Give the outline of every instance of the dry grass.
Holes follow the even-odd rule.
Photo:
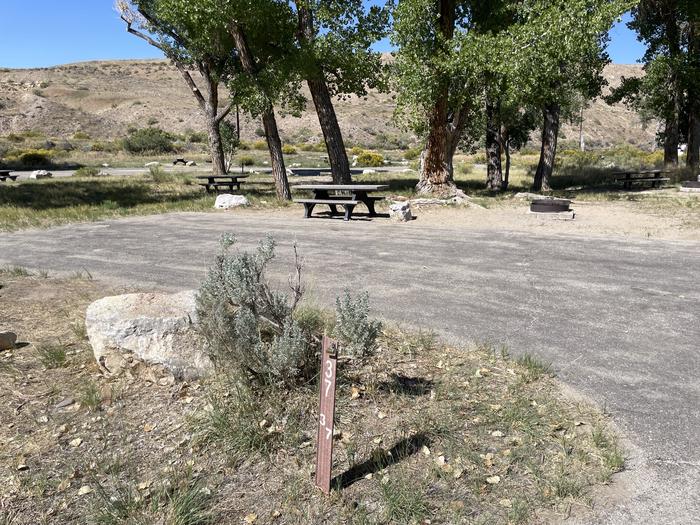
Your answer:
[[[622,456],[602,414],[563,397],[544,364],[531,357],[515,362],[504,351],[483,344],[464,349],[447,347],[428,332],[384,331],[377,357],[363,366],[341,363],[338,389],[333,494],[326,498],[312,486],[317,389],[313,384],[285,396],[272,390],[245,401],[224,377],[201,383],[178,383],[163,369],[136,364],[126,375],[109,379],[100,374],[81,330],[77,328],[88,302],[114,291],[89,279],[45,279],[8,273],[1,275],[3,303],[11,306],[7,322],[30,344],[0,356],[0,419],[0,509],[18,525],[41,523],[164,523],[169,524],[242,523],[246,516],[252,523],[419,523],[426,517],[433,523],[529,523],[533,521],[555,521],[590,504],[590,486],[608,482],[612,473],[622,468]],[[67,350],[66,366],[45,369],[36,346],[60,340]]]

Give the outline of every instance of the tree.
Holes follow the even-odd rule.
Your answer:
[[[388,10],[374,6],[366,11],[363,0],[302,0],[294,2],[298,23],[296,35],[303,56],[304,76],[311,94],[325,142],[334,183],[351,183],[350,168],[342,135],[332,102],[332,97],[349,95],[366,96],[368,88],[382,87],[381,62],[380,54],[371,50],[371,45],[384,35],[388,21]]]
[[[399,2],[394,13],[392,41],[398,48],[393,66],[393,83],[397,96],[396,121],[424,138],[425,144],[420,157],[420,179],[416,189],[420,193],[449,194],[455,190],[453,179],[453,158],[460,141],[464,139],[470,123],[480,104],[476,70],[464,58],[474,50],[468,39],[470,32],[470,19],[467,2],[452,0],[404,0]]]
[[[644,65],[644,77],[623,78],[621,85],[607,98],[609,103],[622,101],[637,110],[644,121],[659,120],[663,127],[656,140],[664,145],[664,161],[667,166],[678,166],[678,146],[683,139],[687,141],[687,166],[697,167],[700,161],[700,5],[694,0],[642,0],[632,11],[632,19],[627,25],[637,32],[638,39],[646,44],[647,48],[642,61]]]
[[[200,16],[195,10],[182,9],[182,3],[156,0],[117,0],[116,7],[127,27],[127,31],[161,50],[177,69],[187,84],[196,100],[206,124],[214,175],[226,174],[226,167],[220,132],[220,124],[230,111],[233,105],[229,104],[220,109],[219,88],[232,65],[233,55],[233,44],[222,26],[213,20]],[[192,68],[200,73],[202,89],[197,84],[191,74]]]
[[[521,72],[526,81],[523,87],[530,105],[540,108],[542,117],[540,158],[533,182],[533,190],[550,190],[549,182],[552,176],[556,155],[559,130],[562,118],[575,118],[579,111],[581,101],[589,100],[599,95],[604,84],[602,70],[610,60],[605,50],[609,30],[616,19],[630,6],[625,0],[535,0],[528,15],[530,22],[524,35],[532,44],[527,45],[520,64]]]

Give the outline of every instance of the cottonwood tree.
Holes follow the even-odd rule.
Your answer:
[[[498,156],[498,114],[502,87],[513,82],[527,99],[526,106],[534,105],[543,108],[543,148],[535,186],[546,187],[553,167],[561,110],[573,90],[593,89],[602,67],[604,37],[613,20],[625,10],[623,0],[530,0],[493,2],[448,0],[401,0],[395,11],[393,41],[399,48],[394,69],[398,120],[425,138],[425,146],[421,155],[419,192],[452,191],[453,185],[452,157],[460,141],[474,140],[473,127],[482,107],[489,123],[487,141],[492,149],[489,184],[493,190],[501,186]]]
[[[522,49],[516,69],[518,76],[523,79],[522,88],[530,104],[540,108],[542,113],[540,158],[533,182],[533,190],[549,190],[555,161],[561,117],[573,118],[578,112],[582,100],[590,100],[599,94],[605,82],[601,72],[610,59],[605,51],[608,39],[608,33],[615,20],[630,7],[630,2],[623,0],[535,0],[530,6],[516,45]]]
[[[230,73],[234,58],[232,41],[224,28],[213,19],[201,16],[195,10],[179,9],[179,2],[165,2],[158,0],[118,0],[115,5],[129,32],[161,50],[177,69],[185,81],[195,98],[206,125],[214,175],[224,174],[227,170],[220,132],[220,124],[234,106],[228,102],[221,104],[219,90],[222,83]],[[198,72],[201,78],[199,85],[193,77],[192,71]]]
[[[687,165],[697,167],[700,161],[700,4],[695,0],[642,0],[632,11],[632,19],[627,25],[637,32],[639,40],[645,43],[647,47],[643,60],[645,76],[624,78],[621,84],[607,99],[610,104],[621,100],[638,111],[644,121],[659,120],[664,128],[656,138],[664,146],[664,161],[667,166],[678,166],[678,146],[682,139],[687,139]]]
[[[296,12],[298,23],[296,34],[302,56],[302,74],[306,80],[316,110],[326,146],[334,183],[351,183],[350,168],[343,138],[332,101],[332,97],[352,95],[360,97],[367,96],[367,89],[384,87],[380,53],[372,51],[371,46],[385,34],[388,23],[388,9],[375,6],[366,9],[363,0],[301,0],[290,3]]]
[[[455,190],[453,179],[453,157],[460,142],[464,137],[471,119],[478,111],[481,94],[478,88],[478,72],[459,56],[469,54],[474,50],[467,40],[471,35],[469,3],[455,0],[401,0],[395,9],[392,42],[398,49],[392,69],[392,83],[397,94],[396,121],[425,139],[425,143],[420,158],[420,178],[416,190],[420,193],[449,194]]]

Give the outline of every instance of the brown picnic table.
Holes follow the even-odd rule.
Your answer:
[[[15,181],[18,177],[18,175],[13,175],[11,174],[11,170],[0,170],[0,181],[4,182],[8,177],[11,181]]]
[[[332,216],[338,215],[337,206],[343,206],[345,210],[344,220],[349,221],[356,205],[361,203],[367,207],[370,217],[378,216],[375,210],[375,202],[384,199],[384,197],[371,196],[370,193],[388,189],[389,185],[350,184],[346,185],[340,184],[305,184],[293,186],[298,190],[307,190],[313,192],[313,199],[295,199],[294,202],[303,204],[305,208],[304,218],[310,218],[315,206],[320,204],[329,206]]]
[[[670,180],[668,177],[660,177],[664,170],[630,170],[626,171],[614,172],[613,175],[620,175],[615,180],[623,183],[623,188],[629,191],[634,183],[650,183],[652,188],[660,187],[662,182],[666,182]]]
[[[194,178],[199,179],[203,182],[198,182],[197,184],[204,187],[208,193],[222,189],[227,189],[232,192],[235,186],[238,191],[244,182],[245,181],[240,180],[248,177],[250,175],[201,175]]]

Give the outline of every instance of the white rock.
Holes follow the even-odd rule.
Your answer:
[[[206,353],[206,343],[196,329],[196,311],[195,290],[174,294],[144,293],[107,297],[94,302],[88,307],[86,315],[86,329],[96,360],[108,373],[117,374],[135,358],[153,364],[161,364],[178,378],[192,379],[207,375],[213,366]]]
[[[105,168],[109,168],[110,166],[111,165],[107,163],[104,163],[100,165]]]
[[[0,350],[9,350],[14,348],[17,339],[17,335],[15,333],[8,331],[4,332],[0,332]]]
[[[539,199],[548,199],[553,197],[537,194],[529,192],[519,192],[515,194],[514,198],[517,199],[527,200],[529,201]]]
[[[412,220],[412,216],[411,207],[409,202],[393,202],[390,206],[390,217],[395,220],[399,222],[406,222]]]
[[[185,166],[192,167],[197,165],[195,161],[189,161],[185,164],[187,165]]]
[[[214,208],[219,209],[227,209],[242,206],[249,206],[249,201],[245,196],[239,195],[226,194],[222,194],[217,196],[215,203]]]
[[[361,173],[364,175],[370,175],[379,173],[376,170],[372,169],[366,169]]]
[[[52,173],[45,170],[35,170],[37,171],[33,171],[29,176],[29,179],[39,179],[50,178],[53,176]]]
[[[154,162],[149,162],[144,165],[144,166],[148,168],[149,167],[160,166],[160,163],[156,161],[152,161]]]

